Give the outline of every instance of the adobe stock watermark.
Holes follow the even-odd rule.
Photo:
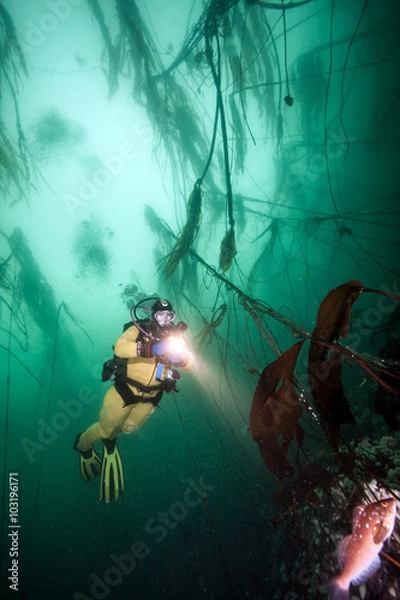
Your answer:
[[[134,570],[139,561],[145,560],[151,553],[151,542],[137,539],[132,544],[127,552],[119,555],[112,553],[110,557],[110,564],[101,575],[95,572],[90,574],[91,583],[89,595],[77,591],[73,596],[73,600],[105,600],[109,595],[112,589],[122,583],[125,577],[129,576]],[[200,505],[209,492],[213,491],[216,486],[206,484],[202,475],[197,482],[190,478],[185,481],[187,486],[180,500],[172,503],[166,511],[158,511],[156,515],[147,520],[144,527],[146,534],[157,544],[161,543],[168,537],[169,533],[178,527],[187,517],[191,509]]]
[[[400,297],[400,291],[399,282],[395,281],[392,285],[391,289],[385,285],[380,286],[383,294],[379,294],[376,302],[376,306],[367,308],[355,321],[355,331],[351,332],[346,340],[346,346],[350,346],[356,349],[361,343],[362,338],[370,334],[377,328],[383,324],[385,320],[400,304],[400,300],[393,297],[394,296]]]
[[[26,22],[26,28],[25,33],[21,39],[21,46],[24,53],[29,54],[33,52],[39,47],[43,45],[48,36],[54,34],[58,29],[61,23],[69,18],[74,8],[84,4],[86,0],[47,0],[44,4],[46,9],[39,18],[34,21],[30,20]]]
[[[76,397],[66,400],[58,399],[56,403],[61,410],[53,414],[47,423],[41,418],[37,419],[37,426],[36,439],[25,437],[21,438],[20,442],[30,463],[34,463],[36,452],[43,452],[58,439],[60,433],[66,431],[69,427],[72,421],[76,420],[82,413],[85,406],[91,404],[99,398],[90,386],[82,386],[79,390]]]
[[[327,131],[327,136],[326,151],[313,153],[309,161],[300,161],[298,170],[296,172],[288,170],[285,180],[286,186],[290,189],[296,188],[298,191],[308,184],[313,183],[323,174],[327,171],[327,162],[331,160],[336,160],[345,156],[350,143],[354,142],[357,138],[346,137],[342,130],[338,132],[332,131]]]
[[[150,125],[144,120],[140,120],[131,128],[132,138],[121,143],[115,151],[100,159],[101,165],[92,171],[92,173],[88,176],[81,175],[76,183],[74,193],[65,193],[60,197],[71,217],[79,218],[79,211],[83,209],[87,209],[96,199],[102,190],[110,186],[115,178],[122,174],[127,167],[139,156],[141,150],[144,146],[149,145],[152,139],[152,131]]]

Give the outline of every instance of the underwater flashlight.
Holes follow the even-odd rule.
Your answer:
[[[175,354],[179,356],[183,356],[186,354],[187,350],[186,344],[184,340],[179,336],[175,335],[172,335],[166,339],[168,353]]]

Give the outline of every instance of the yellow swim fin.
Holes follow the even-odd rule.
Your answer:
[[[124,475],[122,461],[117,446],[116,439],[103,439],[104,452],[102,462],[100,488],[100,499],[108,503],[114,500],[118,500],[124,489]]]
[[[101,469],[102,463],[101,459],[94,449],[95,448],[91,448],[85,451],[79,450],[77,446],[80,438],[81,434],[78,434],[75,441],[74,445],[74,449],[78,452],[80,456],[80,470],[83,480],[87,482],[95,478],[101,473]]]

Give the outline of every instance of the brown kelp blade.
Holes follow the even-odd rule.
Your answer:
[[[235,240],[235,232],[232,226],[226,233],[221,243],[220,252],[219,263],[219,267],[224,273],[229,270],[232,264],[234,258],[237,253],[236,245]]]
[[[167,279],[172,276],[182,258],[184,257],[191,247],[197,235],[200,223],[202,199],[201,182],[199,179],[195,184],[188,201],[187,212],[188,214],[186,223],[172,250],[167,256],[163,269],[164,273]]]
[[[299,418],[304,408],[299,400],[299,396],[294,387],[293,378],[296,361],[304,340],[302,340],[291,347],[275,361],[267,366],[262,373],[254,394],[250,414],[250,427],[253,439],[257,442],[260,452],[267,467],[277,478],[282,479],[292,476],[294,470],[287,458],[287,452],[292,439],[296,436],[299,447],[303,441],[304,432],[299,423]]]
[[[309,352],[308,369],[310,388],[322,417],[322,423],[331,442],[336,448],[339,442],[340,424],[355,423],[348,401],[344,395],[341,378],[342,356],[339,350],[332,349],[330,345],[340,337],[347,337],[349,319],[352,306],[363,290],[361,282],[354,280],[332,289],[323,300],[318,311],[316,327],[312,333]]]
[[[340,337],[346,338],[348,329],[348,325],[351,309],[353,304],[363,290],[362,282],[355,280],[351,281],[334,288],[326,295],[320,305],[317,316],[317,323],[311,338],[316,338],[331,342],[336,340]]]

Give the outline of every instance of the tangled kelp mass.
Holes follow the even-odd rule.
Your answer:
[[[4,597],[47,598],[176,598],[238,598],[286,600],[328,598],[326,583],[341,571],[336,554],[337,544],[353,530],[355,508],[387,498],[399,499],[400,364],[399,205],[398,35],[400,16],[396,2],[321,0],[173,0],[53,0],[0,1],[1,104],[0,188],[3,206],[0,236],[0,375],[3,386],[2,560]],[[125,491],[119,501],[104,507],[94,485],[79,480],[78,457],[72,448],[76,435],[97,419],[107,384],[100,382],[102,366],[127,321],[156,297],[167,298],[188,328],[185,334],[196,358],[196,369],[179,378],[179,392],[167,394],[147,424],[119,444],[125,471]],[[351,586],[351,597],[385,600],[398,596],[400,549],[397,523],[389,547],[383,546],[380,569],[364,584]],[[12,506],[22,530],[6,536]]]

